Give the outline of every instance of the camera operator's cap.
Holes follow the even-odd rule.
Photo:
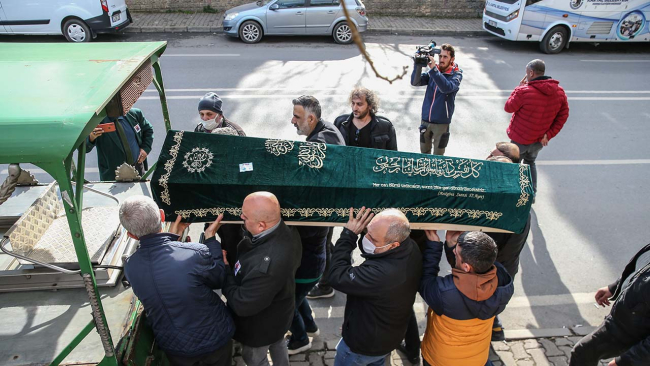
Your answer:
[[[212,92],[208,92],[203,96],[199,102],[198,107],[198,111],[205,110],[210,110],[217,113],[222,114],[222,101],[220,97],[216,93]]]

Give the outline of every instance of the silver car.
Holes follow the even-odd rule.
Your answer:
[[[260,0],[260,1],[235,7],[225,12],[223,20],[223,29],[225,34],[234,37],[239,37],[244,43],[258,43],[264,35],[332,35],[336,43],[347,44],[352,43],[352,33],[346,21],[340,0]],[[359,32],[363,32],[367,29],[368,23],[365,7],[360,0],[343,0],[354,24]]]

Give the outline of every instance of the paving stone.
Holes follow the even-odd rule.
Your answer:
[[[580,341],[583,337],[577,336],[573,336],[569,337],[566,337],[567,339],[571,341],[574,345]]]
[[[524,347],[525,349],[529,349],[540,348],[541,346],[537,340],[533,339],[529,339],[524,341]]]
[[[164,32],[165,27],[163,26],[150,26],[144,27],[144,25],[141,29],[142,33],[160,32]]]
[[[563,356],[564,354],[555,344],[554,342],[548,339],[539,339],[538,341],[541,343],[544,349],[545,353],[547,357],[556,356]]]
[[[330,359],[334,359],[336,354],[336,351],[326,351],[324,357],[326,360]]]
[[[310,353],[308,358],[311,366],[322,366],[324,365],[323,361],[323,357],[317,353]]]
[[[503,342],[491,342],[492,348],[496,351],[508,351],[510,350],[510,346],[507,343]]]
[[[303,361],[301,362],[307,361],[307,354],[303,353],[301,353],[299,354],[290,355],[289,357],[289,361],[291,362],[298,361]]]
[[[575,344],[572,342],[567,338],[557,338],[553,340],[557,346],[569,346],[571,347]]]
[[[517,366],[536,366],[536,365],[533,361],[527,360],[519,360],[521,361],[517,361]]]
[[[187,29],[188,32],[193,33],[205,33],[210,32],[210,26],[188,26]]]
[[[550,362],[555,366],[568,366],[568,362],[566,357],[557,356],[555,357],[549,357],[548,360]]]
[[[310,366],[308,362],[290,362],[290,365],[293,366]]]
[[[581,336],[585,336],[587,335],[596,329],[596,327],[586,326],[576,326],[571,328],[571,330],[577,335]]]
[[[312,343],[311,351],[320,351],[325,349],[325,344],[323,341],[317,340],[313,340]]]
[[[334,366],[334,359],[327,359],[324,361],[326,366]]]
[[[164,29],[165,32],[178,33],[187,32],[187,26],[166,26]]]
[[[517,360],[527,359],[530,357],[524,348],[523,342],[513,342],[511,343],[510,344],[510,348],[514,358]]]
[[[330,350],[335,350],[339,340],[326,340],[324,341],[325,345],[325,349]]]
[[[505,330],[505,336],[507,340],[531,339],[536,338],[562,337],[566,336],[570,336],[574,335],[569,329],[565,328],[551,328],[547,329],[531,329],[509,330]]]
[[[546,356],[541,348],[537,348],[539,349],[531,349],[527,350],[528,352],[532,357],[534,361],[536,366],[551,366],[551,365],[548,361]]]
[[[496,351],[496,353],[505,366],[517,366],[517,364],[511,352],[507,351]]]
[[[571,353],[572,349],[572,347],[564,346],[560,346],[559,349],[562,350],[567,358],[570,358]]]

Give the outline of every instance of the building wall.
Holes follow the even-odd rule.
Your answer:
[[[454,18],[465,18],[480,17],[482,12],[485,0],[363,0],[369,14],[386,15],[420,16]],[[219,11],[223,11],[238,5],[252,2],[252,0],[125,0],[132,11],[160,12],[171,11],[203,11],[204,7],[208,6]]]

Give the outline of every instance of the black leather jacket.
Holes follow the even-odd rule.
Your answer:
[[[608,331],[614,335],[623,343],[632,345],[628,350],[615,359],[618,366],[635,366],[648,365],[650,361],[650,264],[636,273],[635,268],[637,260],[643,253],[650,251],[650,244],[639,251],[628,264],[625,268],[620,278],[609,286],[609,290],[613,295],[611,300],[615,300],[610,313],[605,319],[605,325]],[[623,290],[622,285],[628,276],[636,276],[631,285]]]
[[[397,143],[395,130],[391,121],[384,117],[373,115],[370,124],[371,132],[371,143],[373,145],[368,147],[372,148],[397,151]],[[349,124],[352,123],[353,114],[339,116],[335,119],[334,124],[338,129],[347,145],[349,145],[349,139],[348,132]]]

